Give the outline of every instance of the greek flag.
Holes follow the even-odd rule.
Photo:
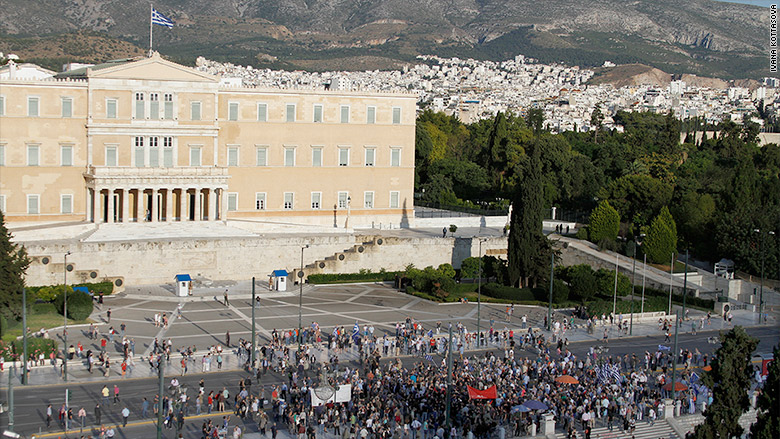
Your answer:
[[[690,384],[694,384],[694,383],[698,382],[700,377],[694,372],[692,372],[689,380]]]
[[[174,24],[173,21],[166,17],[155,9],[152,7],[151,18],[151,23],[170,28],[172,28]]]
[[[425,355],[425,359],[428,361],[433,363],[433,359],[431,355]]]
[[[359,332],[360,330],[359,325],[356,321],[353,327],[352,338],[355,339],[359,338]]]

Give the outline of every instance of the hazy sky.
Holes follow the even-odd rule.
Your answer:
[[[723,1],[735,3],[740,3],[766,7],[770,7],[771,4],[776,4],[780,3],[780,0],[717,0],[719,1]]]

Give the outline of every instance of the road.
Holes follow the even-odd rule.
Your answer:
[[[41,385],[22,388],[15,385],[15,431],[30,435],[45,429],[45,414],[46,404],[51,403],[55,411],[64,401],[65,388],[72,390],[71,405],[76,413],[82,405],[88,412],[87,423],[91,425],[95,405],[100,399],[100,391],[105,383],[110,389],[117,383],[121,392],[121,402],[104,409],[104,424],[121,422],[120,410],[126,405],[131,411],[130,422],[138,423],[142,398],[146,397],[151,401],[158,389],[158,380],[151,378],[113,379],[99,382]],[[223,372],[193,373],[179,379],[193,394],[201,377],[205,378],[206,391],[219,390],[226,386],[233,395],[237,390],[239,380],[249,375],[243,371],[232,370]],[[640,356],[646,350],[654,352],[663,341],[663,335],[625,338],[615,338],[609,342],[609,355],[619,355],[635,353]],[[698,349],[703,353],[711,354],[718,345],[708,343],[706,338],[717,335],[717,331],[705,331],[694,335],[680,333],[678,343],[680,348]],[[780,342],[780,327],[747,327],[747,332],[761,341],[756,352],[768,352]],[[148,422],[142,425],[136,425],[117,430],[119,438],[154,437],[156,429],[155,423]],[[187,420],[183,433],[185,438],[199,438],[202,418]],[[577,356],[583,356],[594,342],[576,342],[570,344],[570,350]],[[261,380],[261,385],[266,386],[281,382],[281,375],[269,373]],[[7,429],[8,413],[3,413],[0,417],[0,429]],[[413,357],[402,357],[404,364],[409,365],[421,359]],[[175,429],[165,431],[166,438],[175,438]],[[247,424],[247,432],[257,432],[256,426]],[[7,389],[3,389],[0,399],[7,401]],[[517,356],[532,356],[530,352],[520,351]],[[221,415],[210,417],[215,422],[221,422]],[[56,428],[56,415],[52,431]],[[253,389],[257,390],[257,384],[253,383]]]

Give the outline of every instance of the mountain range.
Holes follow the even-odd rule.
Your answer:
[[[413,61],[417,54],[468,57],[499,61],[520,54],[546,62],[559,62],[587,67],[601,65],[607,60],[620,64],[643,63],[673,74],[687,73],[731,79],[769,77],[768,44],[769,9],[749,5],[701,0],[368,0],[158,0],[153,6],[176,22],[174,29],[154,28],[155,49],[175,61],[192,64],[197,56],[260,67],[317,70],[355,70],[395,68]],[[23,58],[54,67],[64,61],[101,61],[111,57],[140,53],[148,49],[149,3],[144,0],[5,0],[0,12],[0,51],[13,51]]]

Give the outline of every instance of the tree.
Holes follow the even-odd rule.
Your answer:
[[[601,129],[604,118],[600,108],[600,106],[596,106],[591,115],[590,123],[591,127],[594,131],[594,143],[597,143],[598,133]]]
[[[662,263],[668,261],[672,253],[676,253],[677,241],[677,232],[676,225],[667,207],[664,206],[659,214],[652,222],[648,230],[643,246],[645,252],[651,260],[656,263]]]
[[[592,242],[597,243],[605,239],[613,240],[617,238],[620,225],[620,216],[616,210],[607,201],[603,199],[591,213],[589,225],[589,237]]]
[[[757,402],[758,414],[756,422],[751,427],[751,437],[758,439],[775,439],[780,437],[780,418],[777,414],[777,409],[780,405],[780,344],[774,348],[774,359],[768,366],[768,374],[761,393]]]
[[[22,291],[25,285],[24,277],[30,261],[23,246],[15,244],[11,242],[11,235],[8,231],[5,225],[3,212],[0,210],[0,312],[5,318],[18,320],[21,316],[22,312]]]
[[[583,264],[571,267],[569,274],[569,281],[571,292],[573,295],[578,297],[583,303],[590,300],[598,292],[597,287],[596,278],[592,269],[589,265]]]
[[[461,278],[475,278],[479,276],[479,258],[473,257],[468,257],[461,262],[460,274]]]
[[[538,272],[538,256],[542,254],[547,240],[542,231],[543,208],[542,199],[541,148],[534,147],[529,158],[526,163],[524,176],[514,199],[512,213],[510,220],[510,229],[508,251],[508,272],[511,285],[519,284],[523,287],[528,286],[533,281],[532,277]]]
[[[752,375],[751,356],[758,343],[757,339],[749,336],[741,326],[737,326],[730,331],[721,335],[721,347],[717,349],[711,364],[712,370],[704,374],[702,378],[705,385],[713,391],[713,403],[706,409],[704,422],[696,427],[694,433],[688,437],[700,439],[741,437],[743,430],[738,421],[741,415],[748,409],[750,405],[747,392],[750,386]]]

